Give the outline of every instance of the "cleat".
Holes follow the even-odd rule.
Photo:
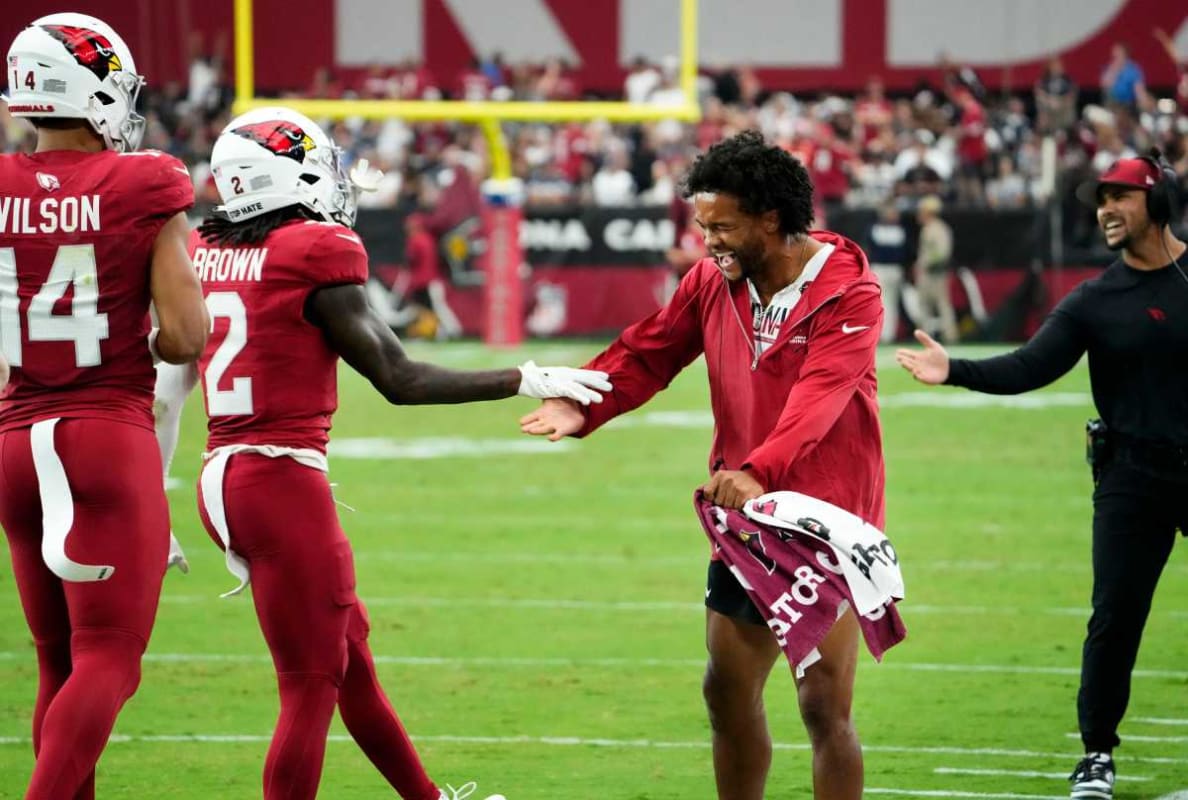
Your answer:
[[[1069,779],[1072,783],[1070,800],[1113,800],[1113,786],[1116,778],[1114,763],[1111,756],[1106,753],[1088,753],[1077,765]]]

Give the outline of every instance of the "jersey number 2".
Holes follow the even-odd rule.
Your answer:
[[[86,244],[59,246],[46,281],[30,301],[25,313],[28,341],[33,342],[64,341],[74,343],[76,367],[97,367],[101,362],[100,343],[109,336],[108,315],[97,311],[99,293],[96,264],[93,246]],[[0,248],[0,347],[11,365],[21,367],[23,360],[17,269],[14,248]],[[69,314],[54,314],[54,306],[65,296],[68,287],[74,288]]]
[[[206,370],[205,381],[207,397],[207,409],[210,417],[253,414],[252,380],[249,376],[232,378],[230,389],[222,390],[218,388],[225,372],[247,343],[248,327],[246,309],[240,295],[234,291],[211,292],[206,299],[207,308],[213,319],[225,318],[229,323],[226,336],[213,355]]]

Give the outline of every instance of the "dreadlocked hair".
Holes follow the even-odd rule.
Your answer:
[[[281,225],[295,219],[315,219],[302,206],[293,205],[277,209],[240,222],[233,222],[224,216],[212,214],[206,217],[198,228],[199,234],[210,244],[220,246],[255,245],[261,244],[272,231]]]
[[[809,230],[813,217],[813,187],[811,179],[803,164],[783,149],[768,144],[757,130],[748,130],[715,144],[694,161],[681,187],[682,196],[687,199],[700,192],[727,194],[736,198],[742,211],[752,216],[775,210],[778,214],[781,233],[792,235],[804,234]]]

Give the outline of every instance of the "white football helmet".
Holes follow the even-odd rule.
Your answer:
[[[132,55],[122,38],[108,25],[95,17],[76,13],[58,13],[39,18],[17,35],[8,51],[9,111],[14,117],[34,117],[75,118],[85,120],[102,139],[108,149],[124,152],[136,150],[143,136],[146,121],[134,109],[144,78],[136,72]]]
[[[357,189],[343,167],[342,152],[318,125],[303,115],[283,107],[270,107],[252,110],[232,120],[220,134],[214,145],[211,157],[211,167],[223,205],[217,208],[235,223],[281,208],[300,204],[322,220],[336,222],[350,227],[354,224],[357,205]]]

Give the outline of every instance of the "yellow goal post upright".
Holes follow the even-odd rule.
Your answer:
[[[665,120],[696,121],[701,118],[697,92],[697,0],[678,0],[680,25],[679,79],[683,97],[682,104],[660,106],[644,103],[593,101],[538,102],[369,100],[302,98],[262,98],[255,95],[254,56],[254,20],[252,0],[234,0],[235,115],[259,107],[281,104],[314,119],[335,119],[357,118],[379,120],[397,118],[407,122],[456,121],[478,124],[485,135],[489,151],[492,188],[509,192],[514,179],[508,144],[503,132],[502,122],[592,121],[641,122]],[[501,302],[518,295],[519,248],[518,241],[519,210],[503,203],[495,215],[492,239],[510,245],[505,248],[493,248],[487,264],[487,330],[484,338],[491,344],[515,344],[523,336],[518,302]],[[503,263],[504,257],[517,261],[513,264]]]

